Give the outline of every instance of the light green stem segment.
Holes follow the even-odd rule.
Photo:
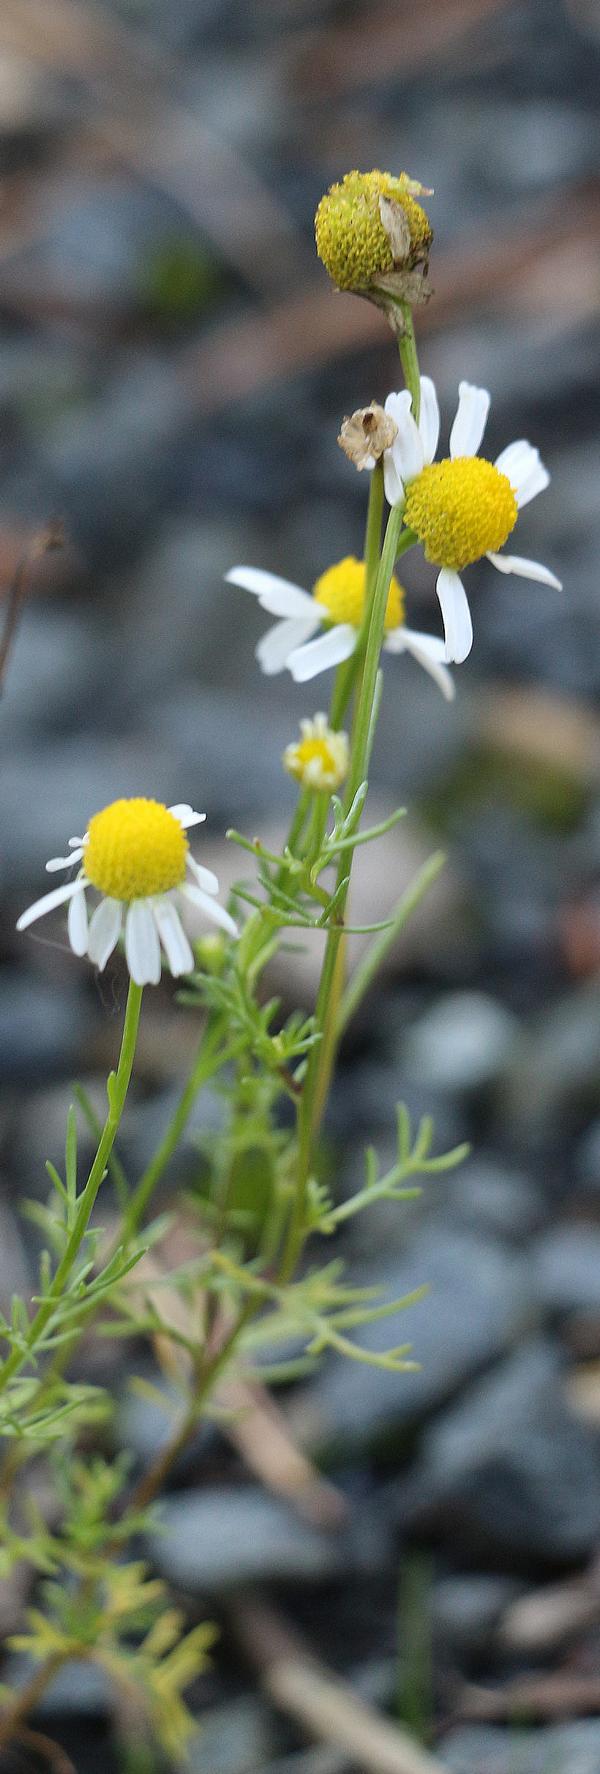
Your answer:
[[[142,998],[143,988],[130,981],[117,1071],[110,1075],[107,1086],[109,1109],[89,1175],[79,1200],[72,1228],[49,1291],[31,1322],[28,1333],[21,1347],[15,1347],[0,1370],[0,1393],[35,1352],[68,1280],[84,1239],[98,1192],[105,1174],[122,1115],[133,1068]]]
[[[122,1236],[125,1246],[138,1230],[148,1205],[160,1179],[184,1132],[197,1097],[206,1082],[235,1055],[239,1047],[239,1042],[233,1042],[224,1047],[222,1043],[225,1031],[224,1018],[218,1017],[204,1031],[194,1064],[161,1142],[132,1194],[124,1218]]]
[[[308,1062],[299,1114],[297,1187],[281,1264],[281,1280],[287,1280],[293,1272],[302,1246],[306,1197],[315,1136],[326,1097],[335,1052],[337,1011],[343,983],[343,924],[352,856],[344,852],[339,863],[338,888],[346,879],[346,886],[339,899],[335,926],[331,927],[328,935],[315,1012],[315,1027],[321,1038],[312,1049]],[[403,510],[396,506],[389,516],[371,604],[367,641],[353,732],[351,759],[345,806],[350,805],[365,776],[370,742],[373,710],[389,587],[396,558],[413,544],[412,531],[401,537]]]
[[[398,332],[398,342],[400,358],[406,385],[411,394],[412,408],[415,420],[418,424],[420,413],[420,377],[412,308],[409,302],[402,300],[399,304],[401,312],[401,328]]]

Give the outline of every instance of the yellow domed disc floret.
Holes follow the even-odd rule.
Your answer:
[[[391,272],[396,265],[391,244],[380,215],[379,198],[385,197],[400,205],[405,214],[410,236],[410,245],[405,262],[408,267],[426,256],[432,239],[432,230],[426,213],[410,193],[408,176],[401,174],[397,179],[389,173],[374,169],[366,174],[355,170],[346,174],[342,181],[331,186],[320,202],[315,217],[315,235],[317,251],[330,276],[340,289],[348,290],[366,288],[377,275]]]
[[[486,459],[479,457],[459,457],[427,465],[408,487],[404,515],[406,524],[414,531],[422,544],[426,558],[436,565],[458,571],[488,553],[501,549],[515,525],[518,513],[517,500],[507,476]]]
[[[166,892],[180,885],[184,878],[188,842],[179,820],[163,805],[149,798],[118,799],[89,820],[83,863],[86,877],[102,894],[126,902]]]
[[[364,605],[366,573],[365,563],[351,556],[344,558],[321,575],[313,587],[314,600],[323,607],[331,624],[347,623],[358,629],[362,620]],[[385,631],[397,628],[402,623],[404,614],[404,592],[398,581],[393,577],[389,587],[385,618]]]

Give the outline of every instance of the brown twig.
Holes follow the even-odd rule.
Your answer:
[[[60,521],[54,520],[32,538],[17,564],[7,598],[7,612],[0,643],[0,693],[3,686],[6,667],[18,623],[20,612],[29,590],[30,575],[36,563],[48,553],[64,546],[64,528]]]
[[[490,1722],[507,1720],[558,1719],[600,1713],[600,1677],[558,1672],[547,1675],[535,1675],[515,1680],[501,1689],[492,1689],[466,1684],[459,1696],[455,1712],[462,1719]]]
[[[45,1734],[22,1724],[15,1733],[15,1739],[31,1749],[35,1754],[44,1758],[53,1774],[77,1774],[74,1765],[64,1750],[56,1741]]]
[[[259,1598],[237,1595],[231,1609],[234,1631],[247,1657],[258,1671],[264,1688],[275,1705],[296,1721],[309,1737],[345,1752],[351,1765],[360,1767],[364,1774],[445,1774],[442,1763],[423,1749],[399,1726],[386,1719],[356,1696],[348,1686],[317,1660],[282,1616]]]

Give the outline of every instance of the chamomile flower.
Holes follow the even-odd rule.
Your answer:
[[[516,574],[561,590],[560,582],[546,566],[522,557],[502,552],[522,508],[548,485],[550,477],[536,449],[525,439],[514,441],[492,462],[478,455],[490,404],[489,392],[463,381],[459,385],[459,402],[450,435],[450,457],[435,462],[440,420],[435,386],[429,378],[422,376],[420,417],[417,425],[411,410],[411,396],[407,390],[389,396],[384,407],[397,426],[396,438],[383,457],[386,496],[390,505],[404,504],[404,521],[422,544],[426,559],[438,566],[437,591],[444,623],[447,661],[461,663],[471,650],[473,634],[469,605],[460,574],[466,566],[485,556],[501,573]]]
[[[343,784],[348,772],[350,752],[348,736],[345,732],[330,728],[325,713],[317,713],[312,720],[304,718],[300,723],[301,738],[298,742],[289,744],[282,755],[285,770],[305,787],[318,791],[335,791]]]
[[[36,901],[20,917],[16,926],[21,931],[62,903],[68,903],[68,936],[75,955],[88,957],[102,972],[124,929],[125,953],[130,976],[138,986],[160,982],[162,949],[172,976],[178,977],[193,971],[194,956],[179,915],[178,900],[186,900],[232,937],[238,934],[234,921],[216,898],[220,886],[214,873],[196,862],[190,853],[186,832],[206,818],[185,803],[167,807],[150,798],[119,799],[91,817],[84,837],[69,839],[69,856],[51,858],[45,866],[49,872],[68,870],[79,863],[77,876]],[[89,917],[87,898],[89,888],[101,896]]]
[[[356,647],[363,615],[366,578],[365,563],[349,555],[331,567],[316,581],[311,594],[284,579],[264,570],[247,566],[237,566],[227,573],[226,580],[256,595],[262,608],[280,619],[257,644],[256,655],[263,671],[269,676],[287,668],[296,682],[304,682],[350,658]],[[444,664],[445,644],[437,637],[414,631],[404,626],[404,592],[398,581],[392,577],[388,595],[385,622],[384,649],[393,653],[409,652],[435,680],[447,700],[454,696],[454,684]]]

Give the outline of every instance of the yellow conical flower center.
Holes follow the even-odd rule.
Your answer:
[[[188,842],[179,820],[163,805],[150,798],[119,799],[92,817],[89,822],[83,862],[86,877],[103,894],[122,901],[128,901],[162,893],[178,886],[184,878]]]
[[[316,582],[313,588],[314,600],[324,608],[331,624],[349,623],[356,628],[360,627],[364,609],[366,573],[365,563],[349,555],[327,570]],[[404,592],[398,581],[393,577],[390,584],[386,608],[385,631],[396,628],[402,623],[404,614]]]
[[[406,524],[413,529],[423,545],[426,558],[437,565],[458,571],[490,551],[495,552],[504,545],[516,522],[518,511],[516,498],[507,476],[486,459],[477,456],[443,460],[425,467],[408,486],[404,516]]]
[[[410,236],[410,244],[405,263],[410,266],[426,253],[433,237],[427,214],[409,192],[407,175],[403,174],[396,178],[389,173],[375,169],[367,173],[350,171],[340,183],[334,184],[320,201],[315,218],[315,237],[318,254],[334,282],[342,289],[365,288],[375,276],[393,271],[395,262],[390,240],[381,220],[379,201],[381,195],[399,204],[405,214]]]

